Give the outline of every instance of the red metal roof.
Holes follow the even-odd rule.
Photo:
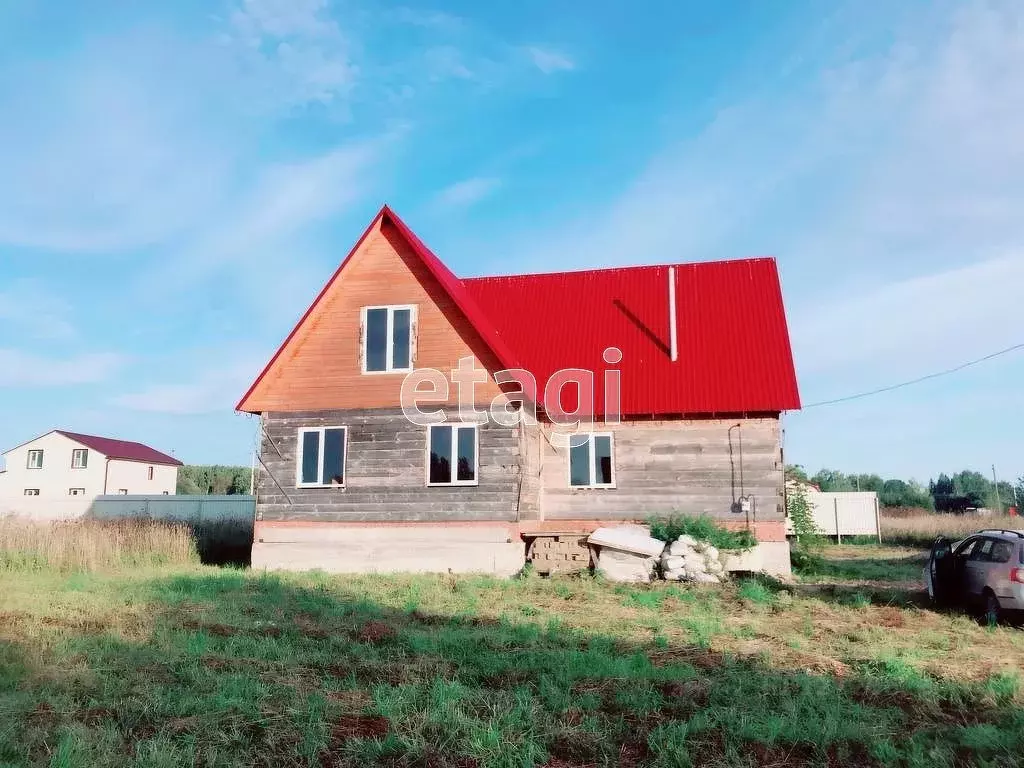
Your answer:
[[[799,409],[800,400],[775,259],[764,258],[675,265],[678,360],[671,361],[669,323],[669,266],[646,266],[559,273],[475,278],[462,281],[541,386],[560,368],[582,368],[595,372],[595,413],[604,413],[602,380],[606,368],[621,370],[621,412],[625,415],[691,414],[772,412]],[[623,352],[620,364],[606,365],[601,354],[610,346]]]
[[[245,411],[245,402],[379,220],[390,222],[402,235],[506,368],[526,368],[536,377],[540,393],[553,372],[567,368],[581,368],[595,372],[595,414],[604,414],[602,377],[608,367],[621,371],[621,414],[626,415],[693,415],[777,412],[801,407],[776,262],[772,258],[459,279],[441,262],[388,206],[384,206],[236,407]],[[678,360],[670,360],[668,267],[675,266]],[[610,367],[601,356],[608,346],[622,350],[622,362]],[[563,395],[562,405],[569,410],[575,405]]]
[[[173,457],[140,443],[88,435],[60,430],[54,430],[58,433],[88,448],[95,450],[108,458],[135,461],[144,463],[183,466],[182,462]]]

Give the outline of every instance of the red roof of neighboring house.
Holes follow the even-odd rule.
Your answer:
[[[96,451],[109,458],[141,462],[145,463],[183,466],[182,462],[173,457],[140,443],[88,435],[60,430],[55,430],[57,433]]]
[[[536,377],[540,393],[553,371],[579,367],[595,372],[595,414],[603,414],[604,371],[611,368],[621,371],[621,414],[626,415],[693,415],[774,412],[801,408],[776,261],[768,258],[675,265],[678,360],[670,360],[668,265],[458,279],[388,207],[384,206],[238,405],[239,410],[379,220],[388,219],[402,235],[506,368],[526,368]],[[601,355],[608,346],[622,350],[621,363],[607,366]],[[563,407],[574,407],[563,395]]]

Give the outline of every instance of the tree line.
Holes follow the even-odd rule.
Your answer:
[[[251,471],[249,467],[212,465],[186,465],[179,468],[176,491],[180,495],[225,495],[250,494]]]
[[[810,477],[800,465],[792,465],[787,468],[787,479],[810,483],[825,492],[873,491],[878,494],[880,505],[887,507],[915,507],[940,512],[963,512],[969,509],[987,508],[1004,514],[1011,506],[1024,507],[1024,476],[1017,480],[1016,484],[1006,481],[995,482],[980,472],[966,469],[951,475],[941,473],[926,485],[915,481],[895,478],[885,479],[876,474],[846,474],[837,470],[823,469]]]

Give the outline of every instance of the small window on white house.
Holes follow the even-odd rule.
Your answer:
[[[128,494],[128,490],[126,489],[119,489],[118,492],[119,495],[126,495]]]
[[[148,480],[152,481],[154,478],[154,467],[149,465],[148,470]]]
[[[24,489],[24,496],[40,496],[40,489]]]
[[[72,455],[72,468],[77,469],[83,469],[88,467],[88,456],[89,452],[88,449],[74,449]]]
[[[44,450],[28,450],[27,468],[32,469],[41,469],[43,465]]]
[[[576,435],[570,436],[569,465],[569,481],[571,487],[615,487],[614,474],[613,445],[612,434],[601,434]]]
[[[414,357],[416,312],[414,306],[383,306],[379,307],[365,307],[362,311],[362,365],[364,373],[408,372],[412,370]]]
[[[476,425],[459,425],[439,424],[428,426],[428,485],[478,485],[478,429]]]
[[[69,488],[69,496],[80,496],[85,494],[85,488]]]
[[[344,486],[347,433],[346,427],[301,428],[298,434],[297,487],[315,487]]]

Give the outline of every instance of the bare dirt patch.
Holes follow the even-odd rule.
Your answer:
[[[339,717],[332,727],[329,747],[322,751],[319,756],[320,764],[326,768],[334,765],[345,743],[351,739],[360,738],[383,738],[388,734],[390,727],[389,721],[382,716],[345,714]]]
[[[397,634],[395,629],[389,625],[380,621],[370,620],[358,631],[357,636],[360,642],[371,644],[378,644],[390,640]]]

